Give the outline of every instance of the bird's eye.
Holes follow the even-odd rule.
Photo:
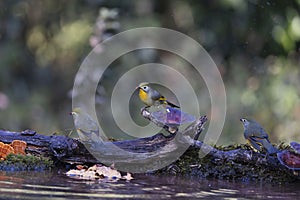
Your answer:
[[[148,88],[148,86],[143,86],[142,88],[143,90],[147,90]]]

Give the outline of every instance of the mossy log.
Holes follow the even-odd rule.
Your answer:
[[[135,160],[129,160],[132,162],[138,161],[143,162],[150,159],[150,156],[160,156],[156,154],[151,154],[157,149],[169,145],[173,147],[169,149],[169,153],[177,148],[176,144],[190,142],[194,142],[194,140],[187,136],[175,138],[177,134],[171,134],[167,136],[160,133],[153,136],[131,140],[117,141],[111,142],[109,141],[100,143],[96,148],[101,151],[102,157],[108,160],[96,160],[92,154],[91,155],[83,143],[81,143],[79,139],[75,139],[59,135],[54,135],[48,136],[39,134],[32,130],[27,130],[20,132],[15,132],[0,130],[0,141],[6,143],[10,143],[14,140],[21,140],[27,142],[26,152],[30,154],[51,157],[56,161],[68,163],[83,164],[89,163],[93,164],[102,162],[105,163],[114,163],[114,155],[124,160],[124,163],[128,162],[127,158],[128,154],[123,155],[120,153],[113,154],[112,152],[107,151],[107,147],[112,144],[122,149],[126,152],[139,153],[144,153],[144,157],[142,161],[140,157]],[[195,133],[196,135],[200,134],[207,119],[205,116],[200,118],[197,122],[187,128],[183,134],[190,134]]]
[[[198,120],[181,132],[177,130],[176,134],[171,134],[167,136],[160,133],[151,137],[141,138],[130,140],[107,142],[115,145],[129,152],[144,153],[145,157],[140,157],[135,160],[131,158],[130,162],[147,162],[155,157],[163,160],[167,154],[163,155],[151,154],[157,149],[171,144],[170,152],[175,151],[177,144],[188,143],[189,147],[176,161],[161,170],[156,171],[160,173],[168,173],[192,176],[207,177],[212,177],[228,179],[237,179],[245,181],[252,180],[259,180],[281,182],[288,182],[300,179],[298,172],[287,168],[280,164],[276,155],[268,155],[252,151],[250,148],[246,148],[242,146],[236,146],[236,148],[226,149],[215,148],[200,141],[196,140],[202,131],[207,120],[206,116],[202,116]],[[50,157],[55,161],[67,164],[90,164],[115,162],[112,160],[102,160],[96,159],[78,139],[74,139],[64,136],[55,135],[47,136],[39,134],[31,130],[27,130],[20,132],[2,131],[0,133],[0,142],[9,143],[15,140],[22,140],[27,142],[26,152],[30,154]],[[150,116],[147,110],[143,110],[142,115],[157,125],[169,131],[169,127],[157,121]],[[199,156],[200,150],[209,153],[204,157]],[[105,158],[116,156],[104,151],[103,154],[107,154]],[[126,157],[122,158],[122,155],[118,155],[126,163]],[[118,163],[114,163],[116,167]]]

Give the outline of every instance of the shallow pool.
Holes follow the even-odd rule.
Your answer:
[[[175,177],[176,176],[165,175],[161,176],[155,175],[134,175],[134,179],[130,181],[121,180],[117,181],[109,181],[104,179],[92,181],[77,180],[65,176],[64,172],[56,171],[48,172],[0,172],[0,198],[3,199],[93,199],[183,199],[209,198],[218,199],[242,198],[249,199],[296,199],[300,197],[300,182],[282,185],[277,185],[258,183],[249,183],[229,181],[223,180]]]

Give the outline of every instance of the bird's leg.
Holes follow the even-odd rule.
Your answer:
[[[67,137],[70,137],[74,131],[74,129],[70,129],[72,130],[69,130],[69,132],[65,134]]]

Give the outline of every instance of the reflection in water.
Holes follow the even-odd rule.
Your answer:
[[[64,173],[58,172],[0,172],[0,199],[51,199],[83,199],[90,198],[95,199],[99,198],[112,199],[183,199],[206,198],[222,199],[227,198],[258,198],[262,199],[271,198],[275,199],[282,198],[297,198],[300,194],[299,188],[300,183],[294,183],[285,185],[253,184],[220,180],[213,180],[190,178],[186,178],[170,176],[138,175],[134,175],[135,179],[129,182],[123,181],[108,181],[104,180],[88,181],[84,181],[70,178],[64,175]]]

